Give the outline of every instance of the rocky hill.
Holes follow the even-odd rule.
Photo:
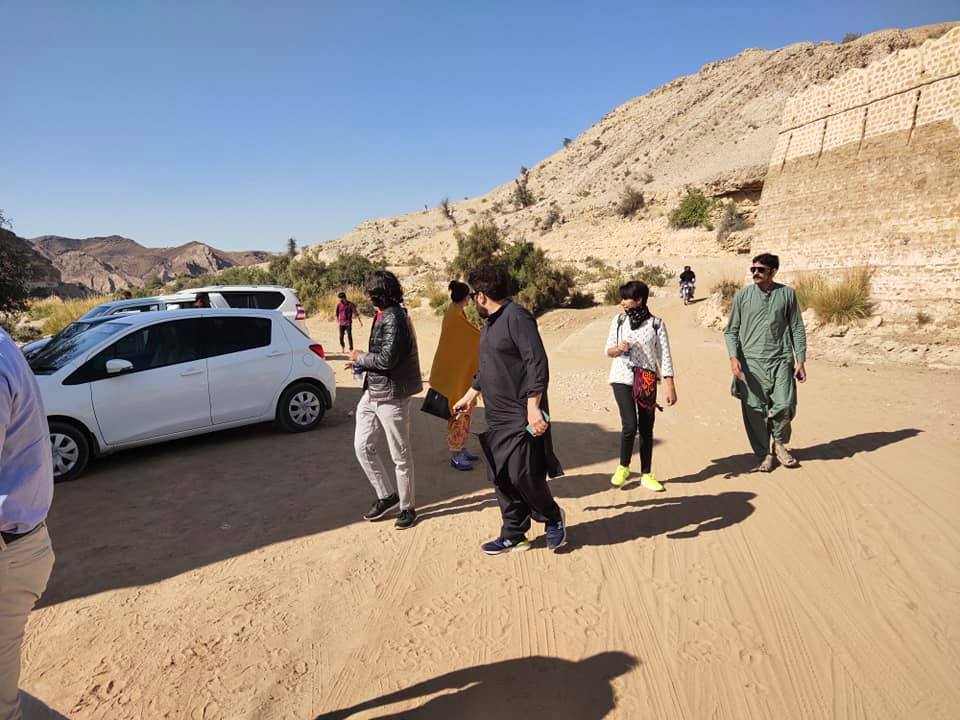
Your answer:
[[[537,202],[520,210],[512,200],[516,181],[513,177],[484,196],[450,203],[453,219],[460,227],[487,214],[514,237],[522,235],[546,248],[555,257],[575,262],[593,254],[610,262],[632,262],[638,258],[709,256],[750,249],[750,230],[736,234],[721,246],[714,231],[703,229],[670,230],[666,217],[689,187],[697,186],[716,199],[734,200],[748,227],[753,220],[787,99],[797,92],[948,32],[955,23],[877,32],[846,43],[799,43],[776,50],[747,49],[732,58],[704,65],[698,73],[679,78],[607,112],[595,125],[528,171],[528,186]],[[454,223],[438,208],[364,222],[338,240],[307,248],[305,252],[328,258],[350,250],[381,257],[413,274],[431,266],[439,267],[455,253]],[[619,215],[616,205],[628,186],[643,193],[645,206],[628,220]]]
[[[108,293],[124,287],[143,285],[146,278],[155,275],[165,282],[180,274],[199,275],[239,265],[247,265],[265,262],[269,259],[269,253],[256,251],[240,252],[229,252],[216,249],[202,243],[194,242],[171,248],[147,248],[129,238],[114,236],[77,239],[54,236],[41,236],[31,240],[33,247],[57,269],[64,283],[76,283],[98,293]]]

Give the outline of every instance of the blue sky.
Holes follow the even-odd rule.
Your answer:
[[[775,48],[802,40],[838,40],[845,34],[960,19],[956,0],[776,3],[516,2],[457,3],[416,1],[387,3],[107,2],[46,3],[41,0],[0,0],[0,205],[20,235],[56,234],[77,237],[120,233],[153,247],[198,240],[226,249],[280,249],[291,234],[303,245],[336,237],[365,219],[416,210],[441,200],[481,194],[556,150],[565,136],[574,137],[620,103],[747,47]]]

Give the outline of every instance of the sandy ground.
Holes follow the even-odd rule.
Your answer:
[[[316,433],[286,435],[262,426],[132,451],[99,461],[77,482],[59,485],[49,523],[58,558],[50,586],[28,627],[22,686],[70,718],[560,718],[574,720],[601,718],[949,718],[960,708],[960,582],[958,373],[808,363],[810,380],[802,389],[794,443],[802,468],[764,475],[744,473],[751,461],[729,382],[721,335],[701,328],[673,296],[652,301],[672,335],[680,403],[657,418],[654,464],[668,491],[655,496],[633,483],[618,491],[607,482],[616,462],[618,425],[601,352],[611,309],[555,312],[540,320],[553,364],[551,394],[559,454],[569,473],[552,484],[570,523],[570,544],[556,555],[547,551],[538,525],[534,551],[489,558],[477,546],[497,534],[499,515],[483,469],[460,474],[447,467],[442,423],[419,412],[414,419],[420,523],[408,532],[359,520],[372,495],[352,455],[353,412],[359,393],[343,370],[337,406]],[[440,324],[423,309],[415,312],[426,372]],[[332,346],[333,327],[317,323],[313,335]]]

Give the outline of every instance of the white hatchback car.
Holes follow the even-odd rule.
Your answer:
[[[206,309],[193,311],[165,311],[116,316],[67,339],[55,339],[29,360],[38,381],[48,417],[56,480],[67,480],[80,475],[91,456],[103,455],[125,448],[272,420],[290,433],[314,429],[334,402],[336,393],[335,374],[325,360],[324,349],[276,311]]]
[[[258,309],[277,310],[303,330],[307,331],[305,309],[294,290],[286,287],[269,285],[234,285],[230,286],[216,285],[183,290],[175,294],[162,296],[162,300],[170,307],[191,307],[199,293],[207,294],[211,307],[219,308]]]

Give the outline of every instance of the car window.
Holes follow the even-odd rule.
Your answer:
[[[255,309],[276,309],[282,305],[284,301],[284,294],[278,291],[226,291],[220,293],[230,307],[234,308]]]
[[[224,355],[271,345],[272,320],[266,318],[248,317],[211,317],[205,319],[205,330],[204,334],[207,338],[209,356]]]
[[[54,338],[41,349],[31,356],[29,363],[35,374],[52,374],[85,354],[98,345],[107,338],[129,327],[126,323],[109,322],[97,325],[84,332],[71,332],[65,336],[63,332]]]
[[[117,315],[118,314],[149,312],[153,312],[161,310],[159,304],[154,303],[150,304],[123,307],[116,310]]]
[[[166,322],[140,328],[122,337],[98,353],[68,378],[64,383],[70,385],[100,380],[110,377],[106,371],[107,360],[122,359],[133,363],[133,370],[123,374],[141,372],[193,361],[202,358],[200,319],[186,319]]]

